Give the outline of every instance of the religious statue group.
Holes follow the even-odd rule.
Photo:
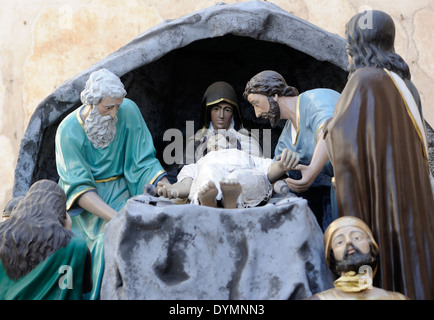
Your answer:
[[[247,79],[244,92],[237,94],[231,84],[223,80],[210,84],[203,96],[201,111],[201,130],[188,140],[186,149],[194,153],[184,153],[183,166],[178,169],[176,182],[171,183],[163,166],[157,158],[152,136],[135,102],[129,99],[120,78],[105,68],[91,73],[80,96],[82,105],[67,116],[58,127],[55,139],[56,165],[60,181],[40,180],[32,185],[25,196],[8,202],[4,212],[5,219],[0,225],[0,299],[99,299],[104,269],[104,232],[106,224],[120,212],[129,198],[143,193],[147,185],[154,185],[160,198],[183,199],[190,204],[231,209],[262,206],[275,194],[305,198],[324,235],[325,261],[336,276],[334,288],[314,294],[310,299],[410,299],[425,300],[434,299],[434,185],[429,166],[427,143],[420,97],[412,82],[408,65],[394,50],[395,27],[391,17],[382,11],[372,11],[372,29],[359,22],[363,14],[354,15],[346,25],[346,35],[349,70],[348,82],[341,93],[325,88],[317,88],[300,93],[297,88],[288,85],[282,75],[273,70],[265,70]],[[281,119],[286,122],[271,159],[263,156],[258,139],[244,127],[237,96],[241,96],[253,107],[256,117],[268,119],[273,129]],[[67,270],[59,275],[59,266],[70,266],[74,273],[69,279]],[[367,266],[372,272],[360,272]]]

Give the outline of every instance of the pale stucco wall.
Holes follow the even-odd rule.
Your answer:
[[[13,0],[0,0],[0,193],[0,204],[1,210],[11,195],[13,184],[13,178],[20,142],[33,111],[38,104],[61,83],[90,66],[124,45],[142,32],[166,19],[174,19],[184,15],[213,5],[222,1],[203,0]],[[269,0],[281,8],[330,32],[343,36],[345,23],[356,13],[367,8],[383,10],[390,14],[394,19],[397,31],[396,50],[410,65],[413,79],[421,94],[424,114],[430,125],[434,126],[434,97],[433,82],[434,76],[433,49],[431,32],[434,28],[434,0],[322,0]],[[227,4],[246,1],[226,0]]]

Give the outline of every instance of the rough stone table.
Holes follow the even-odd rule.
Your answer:
[[[332,287],[332,275],[324,261],[323,233],[304,199],[293,197],[283,198],[261,207],[238,209],[211,208],[189,204],[176,204],[146,195],[131,198],[122,211],[107,224],[105,234],[105,271],[101,292],[101,299],[208,300],[302,299]]]

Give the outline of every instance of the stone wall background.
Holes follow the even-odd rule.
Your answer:
[[[14,172],[20,143],[35,107],[60,84],[118,49],[146,30],[167,19],[175,19],[187,14],[216,4],[222,1],[203,0],[25,0],[0,0],[0,194],[0,205],[2,209],[12,194]],[[434,124],[434,93],[433,87],[434,71],[434,63],[430,58],[433,53],[433,48],[431,32],[434,28],[434,0],[384,0],[380,1],[364,0],[269,0],[281,8],[332,33],[344,36],[345,23],[356,13],[368,9],[377,9],[385,11],[393,17],[397,28],[396,50],[409,64],[412,74],[412,78],[421,95],[425,118],[432,128]],[[225,0],[227,4],[246,1],[240,0]]]

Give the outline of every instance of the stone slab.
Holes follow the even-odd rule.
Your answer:
[[[186,204],[176,204],[144,195],[131,198],[122,211],[107,224],[105,234],[105,271],[101,292],[101,299],[204,300],[259,300],[303,299],[333,286],[331,273],[324,261],[323,234],[312,212],[308,208],[306,200],[295,197],[286,198],[260,207],[241,209],[225,209]]]

